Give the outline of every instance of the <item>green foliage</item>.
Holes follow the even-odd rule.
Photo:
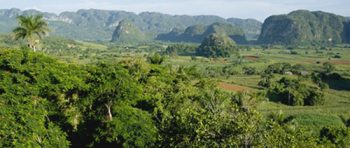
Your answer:
[[[26,50],[10,50],[0,49],[0,56],[0,125],[0,147],[7,147],[308,147],[337,146],[347,145],[347,134],[343,130],[338,128],[331,132],[323,131],[320,137],[310,134],[311,130],[305,129],[297,124],[306,121],[296,117],[286,117],[281,114],[265,117],[256,110],[265,98],[265,92],[243,92],[234,94],[229,92],[219,90],[216,80],[208,79],[202,76],[198,66],[162,66],[160,62],[152,62],[158,64],[151,64],[144,62],[146,57],[137,57],[117,63],[107,63],[101,62],[94,64],[79,65],[63,63],[43,55]],[[283,78],[273,83],[273,76],[263,72],[262,76],[270,83],[266,86],[273,89],[274,93],[281,96],[290,95],[293,104],[308,105],[319,104],[323,99],[318,88],[310,86],[296,79]],[[236,65],[229,65],[225,68],[211,65],[214,74],[218,72],[225,74],[233,73]],[[326,123],[335,118],[327,118]],[[284,96],[280,101],[286,101]],[[160,61],[158,56],[155,61]]]
[[[292,65],[288,63],[274,63],[276,64],[272,64],[268,66],[264,72],[264,73],[269,74],[285,74],[286,72],[290,72],[292,67]]]
[[[310,105],[310,106],[323,104],[325,100],[323,92],[319,90],[320,89],[312,86],[308,86],[300,82],[299,80],[284,77],[269,87],[269,94],[272,99],[272,100],[284,103],[284,104],[296,106]]]
[[[66,134],[55,124],[48,119],[49,112],[47,111],[48,103],[45,99],[35,96],[22,97],[17,95],[17,96],[7,92],[0,95],[1,100],[0,103],[0,116],[1,120],[0,125],[0,146],[3,147],[69,147],[69,142],[66,137]]]
[[[26,39],[28,43],[28,47],[33,49],[35,52],[36,48],[37,47],[35,47],[38,42],[37,40],[42,38],[44,36],[49,32],[48,23],[43,20],[43,16],[39,15],[35,16],[19,16],[17,17],[19,25],[19,27],[15,28],[13,31],[14,35],[16,40],[21,39]]]
[[[184,88],[175,95],[175,98],[167,98],[164,103],[169,105],[164,107],[161,111],[162,116],[161,120],[163,125],[161,128],[162,145],[167,147],[178,146],[185,147],[189,146],[202,147],[210,147],[234,145],[237,146],[248,146],[257,144],[253,140],[258,127],[256,123],[260,121],[260,117],[256,112],[248,110],[242,112],[243,108],[241,108],[232,100],[228,94],[218,91],[209,91],[210,87],[206,90],[206,86],[200,86],[200,88]],[[192,92],[188,94],[182,94],[188,90],[185,89],[192,89]]]
[[[166,57],[159,55],[161,54],[156,53],[152,55],[147,58],[147,61],[152,64],[158,64],[158,65],[162,64],[165,58]]]
[[[201,45],[197,48],[196,53],[196,55],[200,56],[216,58],[217,57],[230,57],[232,53],[236,52],[235,47],[235,42],[228,37],[224,35],[212,34],[211,34],[203,40]]]
[[[174,44],[176,45],[171,45],[167,47],[165,52],[164,53],[164,54],[172,56],[179,55],[192,55],[194,54],[197,47],[198,46],[193,45],[179,44]]]
[[[80,77],[82,77],[82,72],[78,70],[72,70],[76,67],[60,64],[54,60],[43,56],[39,54],[34,54],[25,50],[24,51],[12,50],[1,50],[0,55],[0,91],[1,89],[0,97],[2,98],[1,109],[2,116],[3,121],[1,127],[5,128],[0,131],[6,131],[9,137],[2,136],[6,142],[13,142],[11,146],[35,146],[54,147],[59,146],[64,147],[68,147],[69,143],[66,138],[66,134],[57,126],[65,125],[65,131],[74,131],[81,120],[82,100],[78,98],[86,87]],[[18,120],[24,120],[19,123]],[[22,134],[18,133],[21,130]],[[16,114],[16,116],[11,116]]]
[[[323,69],[325,73],[331,73],[335,70],[335,66],[328,62],[324,63],[323,64]]]
[[[338,147],[338,146],[342,147],[346,147],[350,145],[350,131],[348,128],[338,129],[340,128],[324,127],[320,132],[320,137],[321,143],[327,146],[328,147]]]
[[[253,67],[243,67],[244,74],[249,75],[253,75],[257,74],[257,72],[255,68]]]
[[[270,75],[275,74],[280,74],[282,75],[290,73],[292,74],[305,76],[309,74],[308,73],[303,65],[299,64],[292,65],[288,63],[273,63],[275,64],[268,65],[268,67],[264,70],[264,74]]]
[[[266,131],[264,136],[266,136],[264,141],[264,145],[270,147],[286,147],[284,146],[291,147],[318,147],[317,140],[318,139],[311,134],[311,133],[300,127],[298,125],[293,116],[286,116],[281,112],[277,113],[275,113],[268,115],[266,124],[264,125]]]
[[[91,146],[123,145],[125,147],[143,147],[147,145],[152,145],[156,139],[157,130],[154,125],[150,114],[135,107],[134,107],[141,99],[141,89],[130,76],[126,70],[115,65],[98,64],[98,67],[90,68],[89,72],[91,76],[87,80],[91,87],[89,98],[92,100],[92,107],[90,111],[92,113],[89,120],[93,123],[97,121],[97,125],[93,127],[96,132],[92,133],[93,139]]]

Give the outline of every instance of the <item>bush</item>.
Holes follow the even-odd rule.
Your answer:
[[[333,58],[338,58],[338,59],[342,58],[340,54],[336,54],[336,56],[335,54]]]
[[[328,127],[324,127],[320,132],[320,137],[321,143],[328,145],[328,147],[335,147],[337,146],[342,147],[346,147],[350,145],[350,130],[345,128],[343,129]]]
[[[297,55],[299,53],[296,51],[292,50],[291,53],[293,55]]]
[[[323,64],[323,71],[326,73],[330,73],[334,71],[335,70],[335,66],[328,62],[327,62]]]
[[[284,74],[286,72],[290,71],[292,67],[291,64],[287,63],[277,63],[269,65],[265,71],[263,71],[267,74]]]
[[[294,106],[301,106],[308,105],[310,106],[319,105],[323,104],[325,100],[323,92],[318,88],[314,87],[308,86],[300,82],[299,80],[284,77],[272,85],[271,84],[268,91],[270,96],[273,101],[281,102],[281,103]]]
[[[243,67],[244,74],[249,75],[253,75],[257,74],[257,72],[255,68],[253,67]]]
[[[197,46],[192,45],[180,44],[174,44],[176,45],[171,45],[167,47],[164,53],[164,54],[172,56],[179,55],[192,55],[194,54],[197,47]]]
[[[222,72],[227,76],[232,75],[236,75],[240,73],[234,68],[237,66],[233,65],[226,65],[228,66],[224,66],[222,69]]]
[[[160,65],[161,64],[164,62],[164,56],[161,56],[161,55],[157,53],[153,55],[148,57],[147,60],[149,63],[154,64]]]

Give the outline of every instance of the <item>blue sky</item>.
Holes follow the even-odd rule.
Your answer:
[[[247,18],[254,18],[262,21],[271,14],[284,14],[297,9],[320,10],[334,13],[346,16],[350,16],[350,0],[0,0],[0,9],[14,8],[27,9],[37,9],[42,11],[59,13],[65,11],[75,11],[79,9],[88,9],[90,8],[112,10],[123,10],[137,13],[145,11],[160,12],[170,14],[180,14],[197,15],[201,14],[212,15],[218,15],[226,18],[230,17]]]

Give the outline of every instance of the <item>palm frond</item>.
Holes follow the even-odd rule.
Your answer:
[[[15,39],[32,38],[35,36],[39,38],[41,38],[46,35],[47,35],[50,30],[47,23],[43,20],[43,16],[42,15],[39,15],[35,16],[18,16],[17,18],[19,25],[20,26],[13,30],[13,32],[15,35]]]
[[[26,38],[27,34],[27,32],[26,28],[20,27],[18,27],[13,30],[14,35],[14,39],[17,40]]]

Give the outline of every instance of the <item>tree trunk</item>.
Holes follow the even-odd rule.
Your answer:
[[[33,39],[28,39],[28,47],[34,51],[35,52],[36,52],[35,41],[31,40]]]
[[[34,52],[36,52],[36,48],[33,44],[32,48]]]
[[[290,98],[290,92],[288,92],[288,104],[291,105]]]
[[[110,101],[107,105],[106,103],[105,105],[107,109],[108,116],[108,120],[111,121],[113,120],[113,115],[112,117],[111,108],[112,104]]]

